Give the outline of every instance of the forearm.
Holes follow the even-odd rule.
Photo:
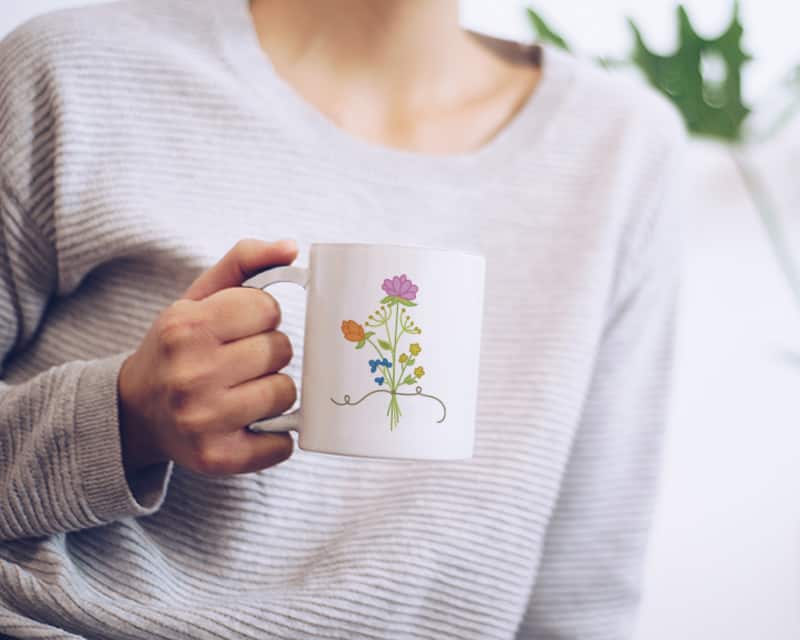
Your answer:
[[[125,353],[102,359],[69,363],[50,369],[19,385],[0,385],[0,536],[3,540],[46,535],[97,526],[122,518],[150,514],[160,506],[170,469],[167,463],[147,468],[126,478],[123,465],[118,413],[117,376]]]

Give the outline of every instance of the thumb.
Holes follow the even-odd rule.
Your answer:
[[[272,243],[254,239],[242,239],[214,265],[200,275],[183,294],[182,299],[201,300],[218,291],[239,285],[253,275],[269,267],[290,264],[297,256],[297,246],[293,240],[281,240]]]

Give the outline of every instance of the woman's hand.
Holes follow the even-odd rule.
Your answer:
[[[291,360],[292,350],[288,337],[277,329],[281,313],[276,299],[262,291],[238,286],[250,276],[270,266],[290,264],[296,256],[296,247],[290,240],[272,244],[255,240],[243,240],[193,283],[182,298],[164,310],[150,328],[138,349],[124,362],[118,378],[121,437],[125,470],[129,473],[155,463],[171,460],[189,469],[206,474],[219,475],[251,472],[280,463],[291,455],[294,443],[288,434],[253,434],[244,426],[259,419],[280,414],[294,403],[297,391],[291,378],[278,372]]]

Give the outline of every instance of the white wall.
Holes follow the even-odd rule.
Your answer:
[[[687,165],[687,261],[680,330],[679,375],[667,445],[662,494],[648,559],[646,595],[636,640],[797,640],[800,636],[800,495],[800,310],[794,305],[781,279],[757,217],[724,150],[713,144],[697,143]],[[557,3],[540,1],[540,9],[585,53],[623,55],[630,42],[623,16],[634,15],[652,46],[666,51],[674,42],[674,13],[671,0],[581,2],[566,0]],[[746,45],[759,58],[749,69],[744,93],[754,101],[792,65],[800,65],[800,40],[796,36],[800,5],[784,0],[743,0],[742,11],[748,34]],[[767,171],[779,202],[792,208],[794,229],[800,237],[799,189],[794,173],[799,165],[800,127],[800,123],[775,142],[752,153],[753,162]],[[528,35],[518,0],[462,0],[463,20],[470,27],[525,39]],[[0,1],[0,35],[31,14],[77,2],[65,0]],[[700,30],[712,35],[729,16],[728,0],[685,0]]]
[[[670,51],[677,41],[675,10],[678,0],[562,0],[558,3],[546,0],[461,0],[462,20],[470,27],[521,40],[530,39],[530,31],[524,17],[524,6],[535,6],[548,22],[580,51],[597,55],[623,56],[629,49],[631,40],[625,17],[631,16],[642,30],[645,38],[652,47],[663,52]],[[761,96],[774,81],[788,71],[791,64],[800,65],[800,40],[797,36],[796,26],[800,17],[800,3],[783,0],[741,0],[741,19],[746,25],[745,47],[757,57],[749,64],[745,87],[745,95],[754,101]],[[722,25],[727,25],[731,15],[732,0],[681,0],[701,35],[710,36],[718,34]]]

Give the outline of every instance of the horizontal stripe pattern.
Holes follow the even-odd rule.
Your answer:
[[[681,136],[676,116],[644,90],[547,49],[542,87],[504,135],[473,156],[433,159],[363,146],[299,107],[262,58],[242,0],[130,0],[41,17],[16,30],[0,47],[0,635],[30,639],[431,638],[617,639],[629,636],[640,588],[639,571],[655,488],[670,369],[676,282],[675,228],[665,197]],[[423,244],[480,252],[488,259],[475,459],[451,463],[348,459],[297,451],[288,462],[260,473],[216,479],[166,465],[146,496],[127,484],[120,465],[115,376],[159,312],[241,237],[295,237],[304,263],[311,241]],[[293,342],[295,357],[287,370],[299,383],[304,309],[303,292],[280,288],[284,330]]]

